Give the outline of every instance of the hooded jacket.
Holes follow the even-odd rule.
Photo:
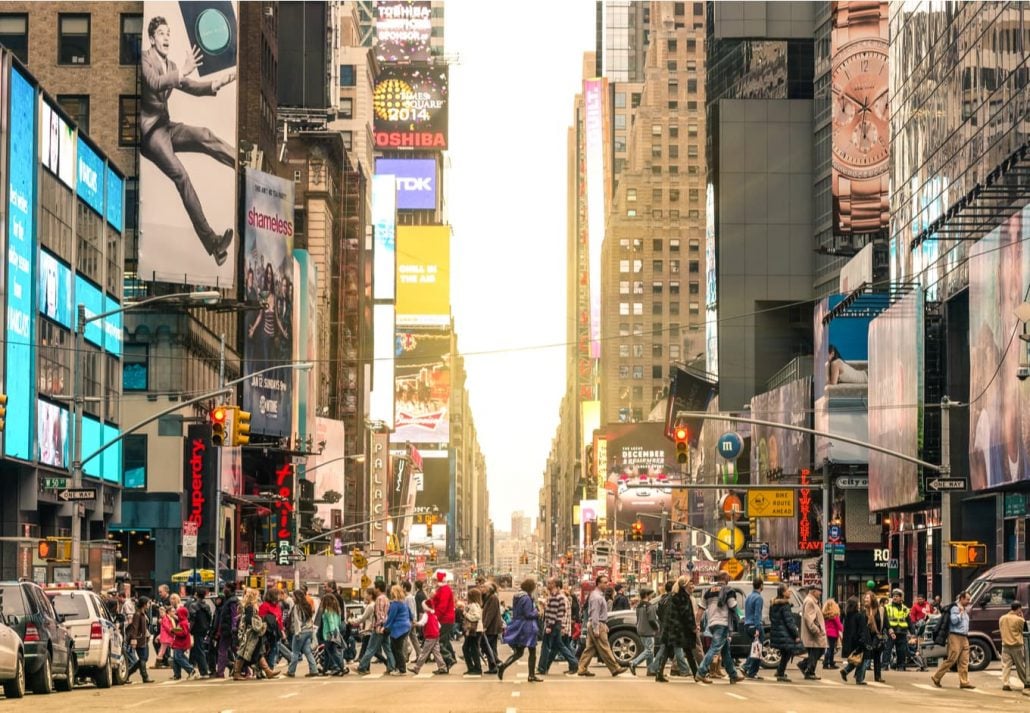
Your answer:
[[[693,601],[685,589],[671,594],[667,598],[668,602],[664,609],[664,615],[661,625],[661,642],[669,646],[686,650],[692,650],[696,642],[696,622],[694,611]]]
[[[791,608],[790,600],[786,598],[775,598],[770,607],[770,645],[774,648],[780,650],[793,650],[800,635]]]

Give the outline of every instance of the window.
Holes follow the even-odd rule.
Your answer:
[[[626,198],[627,202],[635,202],[637,199],[637,192],[635,188],[628,188],[627,191]]]
[[[662,316],[662,302],[652,302],[652,316]]]
[[[615,108],[625,108],[626,104],[626,97],[625,93],[620,93],[615,94],[614,104]]]
[[[653,219],[658,219],[662,218],[662,210],[660,209],[653,209],[651,213]]]
[[[654,281],[652,284],[652,294],[661,295],[663,291],[664,285],[663,281]]]
[[[339,70],[339,85],[342,87],[347,87],[356,86],[356,73],[354,65],[340,65]]]
[[[660,365],[652,365],[652,379],[663,379],[663,367]]]
[[[629,281],[619,281],[619,294],[624,295],[629,294],[630,290],[630,285]]]
[[[661,165],[654,164],[656,165],[652,165],[651,170],[653,175],[661,175],[662,171],[662,169]]]
[[[643,358],[644,354],[644,348],[642,344],[633,344],[633,354],[634,358]]]
[[[619,378],[624,379],[629,378],[630,374],[630,367],[627,365],[620,365],[618,368],[618,374]]]
[[[690,252],[694,253],[699,252],[699,239],[690,239],[689,244],[689,248]]]
[[[621,250],[625,251],[629,250],[630,242],[628,238],[623,238],[625,239],[620,239],[619,244]]]
[[[696,40],[692,39],[687,39],[687,53],[696,53]]]
[[[677,209],[670,209],[669,212],[669,218],[671,219],[678,220],[680,216],[680,211]]]
[[[699,155],[698,145],[694,144],[689,144],[687,148],[688,150],[687,152],[688,158],[697,158]]]
[[[671,165],[668,167],[668,171],[670,175],[678,175],[678,166],[676,165]],[[678,153],[677,156],[678,158]]]
[[[698,135],[698,124],[688,124],[688,136],[693,137]]]
[[[695,260],[689,260],[689,274],[699,274],[699,261]]]
[[[693,13],[695,17],[699,16],[703,16],[704,12],[704,2],[693,2]]]
[[[674,15],[685,15],[685,2],[674,2]]]
[[[121,14],[121,26],[119,60],[121,65],[138,65],[141,57],[141,41],[143,26],[143,18],[141,14]]]
[[[643,371],[644,367],[642,365],[632,366],[632,378],[638,380],[643,378]]]
[[[644,295],[644,283],[641,279],[633,282],[633,294],[638,295]]]
[[[662,136],[662,126],[659,124],[653,124],[651,132],[653,136]]]
[[[626,139],[622,137],[616,137],[614,141],[614,149],[616,153],[624,153],[626,150]]]
[[[692,316],[699,316],[699,303],[695,302],[691,302],[689,306],[689,314]]]
[[[89,133],[89,95],[57,95],[58,104],[68,113],[78,126],[85,133]]]
[[[632,311],[634,316],[642,316],[644,312],[643,311],[643,302],[634,302]]]
[[[629,316],[630,310],[629,303],[623,302],[619,302],[619,316]]]
[[[635,209],[629,209],[631,210],[627,210],[627,217],[633,218],[632,217],[637,217],[637,213]]]
[[[671,360],[679,360],[681,355],[681,350],[679,344],[671,344],[669,347],[669,356]]]
[[[652,358],[656,358],[659,359],[663,357],[663,345],[660,343],[652,343]]]
[[[677,43],[677,39],[668,39],[667,42],[667,51],[670,53],[674,53],[678,50]]]
[[[652,325],[652,338],[661,338],[663,330],[661,322],[655,321]]]
[[[677,301],[673,301],[669,303],[669,315],[680,315],[680,303]]]
[[[147,434],[129,434],[123,438],[123,488],[145,489],[147,485]]]
[[[616,130],[625,130],[626,126],[626,114],[616,114],[614,118],[614,126]]]
[[[643,336],[644,332],[642,323],[633,323],[633,336],[638,337]]]
[[[641,99],[641,93],[635,92],[631,94],[631,108],[635,108],[639,107]]]
[[[663,260],[657,259],[652,261],[652,269],[654,273],[660,273],[664,270]]]
[[[679,159],[679,146],[672,143],[669,147],[669,159]],[[671,166],[670,168],[670,173],[672,173]]]
[[[699,282],[689,282],[689,295],[699,295]]]
[[[678,296],[680,293],[680,281],[670,281],[669,285],[669,289],[670,295],[674,296]]]
[[[699,202],[699,189],[693,189],[689,189],[689,198],[690,202]]]
[[[688,101],[687,104],[687,110],[690,111],[696,111],[698,110],[698,106],[696,101]]]
[[[669,129],[669,137],[672,138],[678,138],[678,126],[670,126]]]
[[[58,64],[67,65],[88,65],[90,61],[90,31],[91,19],[89,14],[59,14]]]
[[[680,191],[677,189],[670,189],[669,194],[669,198],[670,202],[678,202],[680,198]]]
[[[643,388],[635,385],[632,389],[632,398],[635,400],[639,400],[643,398]]]
[[[627,344],[619,344],[618,351],[620,358],[629,358],[630,352],[630,346]]]
[[[676,274],[680,272],[680,259],[674,259],[670,261],[670,272]]]
[[[663,247],[663,243],[662,239],[653,239],[653,251],[662,251]]]
[[[138,195],[138,179],[134,177],[126,177],[125,182],[125,224],[124,226],[126,231],[134,231],[138,229],[138,208],[139,204]]]
[[[619,269],[620,273],[629,273],[629,260],[620,260],[619,265]]]
[[[630,327],[629,323],[619,323],[619,336],[621,337],[630,336]]]
[[[698,84],[697,79],[691,78],[687,80],[687,89],[688,93],[692,94],[696,94]]]
[[[670,252],[680,252],[680,239],[670,239]]]
[[[652,158],[660,159],[662,156],[662,148],[660,144],[652,144]]]
[[[148,347],[144,344],[127,344],[123,346],[122,377],[123,391],[148,391]]]
[[[139,138],[138,133],[139,101],[138,95],[121,95],[119,99],[119,146],[129,147],[138,145]]]
[[[677,62],[673,60],[668,60],[667,63],[667,70],[670,71],[676,71],[677,69]]]
[[[670,99],[676,98],[678,93],[678,80],[670,80],[667,85],[667,89]]]
[[[633,272],[638,273],[642,272],[643,268],[643,261],[639,259],[635,259],[633,262]]]
[[[652,191],[652,202],[660,202],[662,199],[662,188],[653,188]]]
[[[340,102],[339,118],[346,119],[353,119],[353,100],[350,98],[342,98]]]
[[[24,63],[28,65],[28,16],[24,14],[0,13],[0,44],[5,46]]]

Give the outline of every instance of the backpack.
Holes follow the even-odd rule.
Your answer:
[[[950,619],[951,610],[955,605],[951,604],[941,609],[941,616],[932,634],[932,638],[935,644],[942,646],[946,646],[951,627],[951,617]]]
[[[192,600],[187,608],[191,630],[195,630],[199,634],[205,634],[210,630],[211,624],[211,615],[206,605],[197,600]]]

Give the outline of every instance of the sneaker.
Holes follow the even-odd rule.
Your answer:
[[[408,666],[408,671],[414,675],[418,675],[419,673],[419,668],[412,666]]]
[[[612,677],[616,677],[626,672],[628,669],[624,667],[621,667],[611,672]]]
[[[579,672],[577,670],[577,675],[585,677],[594,677],[597,675],[594,673],[589,671]]]
[[[578,672],[577,669],[570,669],[563,673],[567,676],[577,675]]]
[[[291,672],[287,671],[285,675],[286,677],[293,678],[297,675],[296,674]]]
[[[306,674],[305,673],[305,677],[311,678],[316,677],[320,677],[320,674],[316,672],[310,672]]]
[[[370,670],[368,669],[363,670],[359,668],[358,670],[357,668],[357,673],[361,676],[365,676],[370,674]]]
[[[636,672],[636,665],[631,663],[628,668],[632,676],[636,677],[637,673]]]
[[[407,676],[406,672],[399,670],[395,670],[389,673],[389,675],[396,676]]]
[[[821,680],[821,677],[818,676],[814,674],[806,674],[804,677],[805,680]]]
[[[847,672],[845,669],[841,669],[839,673],[843,681],[847,682]]]
[[[701,675],[699,674],[694,677],[696,682],[707,684],[712,684],[713,682],[711,678],[707,675]]]
[[[749,675],[745,677],[749,680],[757,681],[761,681],[764,680],[763,677],[757,674],[752,674],[754,675]]]
[[[864,686],[868,684],[864,680],[860,681],[855,680],[855,685],[856,685]]]
[[[449,671],[445,668],[446,669],[437,669],[433,671],[434,675],[448,675]]]
[[[974,685],[970,684],[966,683],[968,684],[960,684],[959,688],[962,689],[974,689],[977,687]]]
[[[942,688],[940,681],[936,679],[936,678],[932,676],[931,681],[934,686],[938,688]]]
[[[746,679],[742,676],[738,675],[734,676],[731,676],[729,679],[730,684],[736,684],[741,682],[745,680]]]

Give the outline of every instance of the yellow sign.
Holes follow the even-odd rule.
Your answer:
[[[361,582],[361,588],[369,588],[372,584],[372,580],[366,575],[362,575]]]
[[[717,540],[716,543],[718,549],[722,552],[726,552],[730,550],[731,542],[733,551],[741,550],[745,543],[745,537],[743,531],[739,528],[734,527],[732,530],[729,528],[723,528],[718,531],[716,535]]]
[[[436,226],[399,226],[396,234],[397,266],[396,305],[396,324],[401,325],[428,325],[445,326],[450,323],[450,225]]]
[[[744,567],[739,560],[733,558],[722,562],[720,566],[721,569],[728,574],[731,579],[736,579],[744,572]]]
[[[749,490],[747,496],[747,512],[749,517],[791,517],[795,516],[794,499],[794,490]]]

